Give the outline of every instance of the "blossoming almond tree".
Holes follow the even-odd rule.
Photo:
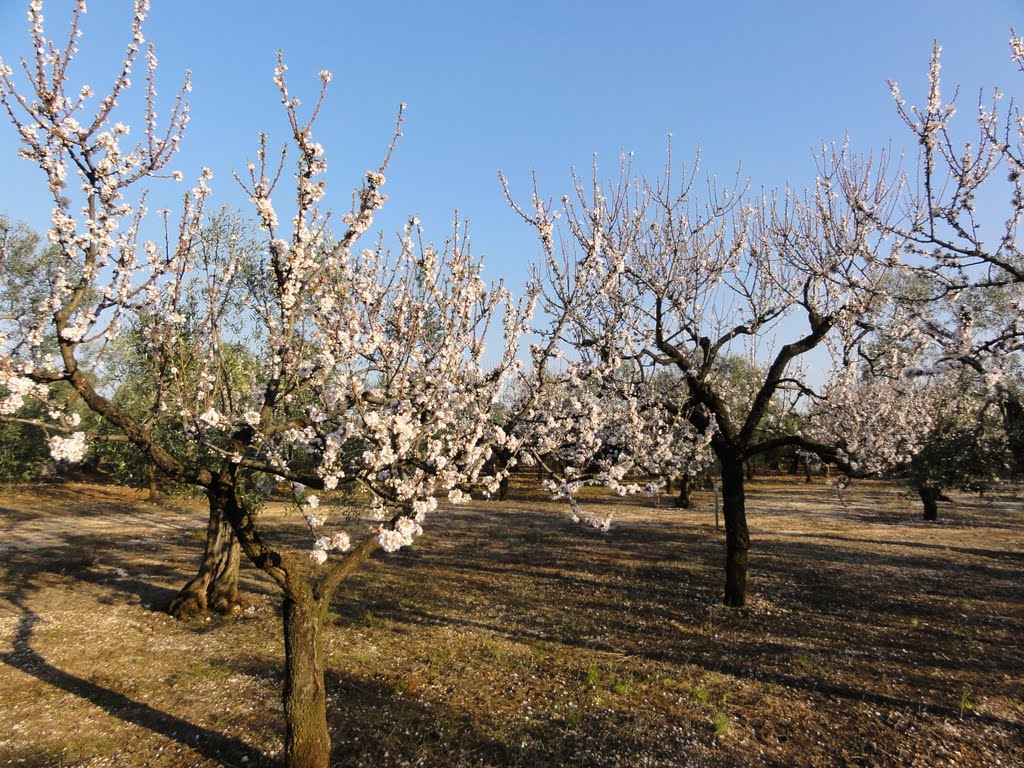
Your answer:
[[[603,485],[621,495],[660,492],[665,484],[660,478],[693,475],[710,461],[708,444],[712,430],[697,431],[685,417],[686,404],[660,383],[651,368],[624,351],[630,340],[620,335],[622,327],[608,287],[620,277],[614,270],[576,269],[580,254],[572,247],[560,251],[555,247],[553,222],[558,216],[533,188],[533,212],[526,212],[514,202],[506,178],[500,177],[509,203],[518,214],[541,232],[542,257],[533,270],[533,289],[540,298],[543,321],[531,329],[539,341],[531,347],[532,367],[520,377],[517,401],[513,403],[506,427],[519,441],[522,463],[538,468],[544,487],[556,498],[568,501],[572,519],[608,531],[612,515],[592,516],[583,512],[577,495],[585,485]],[[616,244],[609,239],[587,244],[589,254],[600,248],[614,253]],[[580,336],[582,317],[594,318],[590,336]]]
[[[820,458],[839,464],[848,476],[861,477],[894,474],[905,478],[922,501],[924,520],[938,520],[938,500],[948,501],[943,491],[955,488],[965,490],[983,488],[1005,478],[1013,468],[1009,457],[1014,442],[984,380],[971,366],[926,376],[907,374],[907,356],[901,351],[891,352],[888,366],[853,365],[836,371],[828,386],[828,397],[811,410],[809,431],[820,444],[833,446],[833,452]]]
[[[817,187],[804,197],[790,193],[745,203],[740,189],[721,190],[710,184],[707,199],[699,199],[695,171],[678,180],[670,160],[664,176],[654,184],[636,178],[626,163],[617,182],[604,187],[595,180],[590,191],[577,181],[574,198],[563,197],[564,218],[559,232],[567,250],[562,269],[545,282],[545,300],[572,304],[570,329],[559,334],[572,348],[587,349],[609,341],[617,356],[641,366],[666,367],[679,371],[685,415],[697,434],[707,435],[720,466],[727,537],[725,603],[741,607],[745,601],[749,536],[744,503],[744,460],[783,446],[803,446],[820,452],[828,449],[804,434],[788,432],[786,414],[802,402],[822,398],[820,382],[797,365],[801,359],[847,328],[844,338],[854,339],[884,295],[884,278],[900,244],[885,239],[877,223],[846,205],[836,186],[843,155],[838,151],[822,158]],[[767,362],[751,398],[731,398],[716,363],[739,349]],[[537,231],[548,260],[554,259],[556,219],[535,193],[534,210],[523,216]],[[864,168],[861,191],[881,210],[892,201],[889,188],[871,185],[870,168]],[[595,285],[583,299],[577,287]],[[731,410],[729,400],[744,404],[739,412]]]
[[[174,246],[162,250],[153,242],[140,243],[139,230],[145,210],[144,197],[134,206],[125,199],[125,192],[144,179],[165,175],[188,122],[188,75],[162,130],[157,122],[154,71],[157,59],[151,46],[146,53],[146,105],[143,136],[137,141],[128,138],[129,126],[114,117],[119,101],[128,92],[145,41],[141,30],[146,8],[138,3],[123,65],[106,96],[98,100],[91,87],[84,84],[76,94],[68,91],[67,70],[77,53],[84,4],[76,4],[70,33],[63,47],[44,37],[41,2],[29,3],[30,34],[35,53],[34,65],[23,64],[29,83],[24,94],[16,87],[11,66],[0,66],[0,99],[22,139],[21,156],[38,164],[45,173],[55,206],[48,235],[54,251],[50,290],[9,316],[0,332],[4,348],[0,371],[7,396],[0,411],[11,415],[29,394],[46,402],[54,382],[68,381],[76,398],[84,398],[122,431],[120,437],[141,439],[152,445],[153,461],[168,475],[185,482],[205,480],[150,440],[148,431],[96,391],[91,374],[100,370],[105,352],[160,291],[161,281],[179,285],[202,219],[202,207],[207,194],[206,175],[186,198]],[[201,570],[199,595],[204,605],[208,594],[228,611],[237,599],[237,548],[217,546],[217,557],[204,559],[218,566]],[[47,402],[53,416],[50,443],[57,458],[80,461],[86,450],[85,434],[65,417],[60,402]],[[172,315],[162,327],[171,329],[180,318]],[[165,407],[160,386],[154,409]],[[90,361],[88,368],[79,364],[83,351]]]
[[[312,135],[330,75],[323,71],[319,98],[305,121],[286,81],[281,57],[274,75],[290,131],[295,169],[291,215],[284,226],[278,218],[286,152],[274,163],[264,136],[242,183],[266,232],[261,259],[240,237],[211,238],[204,226],[211,176],[205,169],[185,199],[175,227],[165,213],[165,245],[144,239],[147,199],[138,186],[167,175],[188,120],[187,85],[174,101],[164,130],[158,127],[154,48],[145,52],[146,95],[141,137],[130,141],[131,127],[115,118],[142,48],[146,0],[135,2],[131,44],[113,88],[97,102],[91,89],[67,90],[85,4],[77,1],[69,40],[62,46],[44,37],[41,0],[28,5],[34,61],[25,64],[27,86],[17,84],[12,68],[0,62],[0,98],[23,140],[22,154],[44,169],[55,202],[50,238],[58,250],[58,277],[48,295],[3,328],[0,374],[6,412],[30,397],[47,397],[46,385],[61,381],[169,477],[203,489],[210,501],[212,523],[229,529],[250,561],[271,578],[282,591],[285,650],[286,761],[289,766],[327,766],[330,757],[320,623],[339,585],[379,547],[389,552],[412,543],[440,495],[462,501],[473,484],[496,485],[500,478],[481,475],[492,448],[506,437],[489,419],[505,373],[515,367],[516,344],[531,311],[529,299],[514,307],[502,285],[486,285],[460,225],[441,247],[425,241],[416,221],[406,226],[396,250],[355,247],[385,199],[381,192],[391,150],[377,171],[368,172],[350,211],[337,223],[321,205],[326,192],[324,151]],[[153,385],[151,411],[175,413],[188,440],[187,451],[164,442],[148,421],[121,410],[95,382],[102,377],[105,351],[128,331],[141,336]],[[269,540],[259,526],[252,490],[281,481],[292,483],[305,514],[296,517],[308,534],[309,548],[299,552]],[[368,501],[371,522],[333,525],[317,493],[344,486]],[[53,450],[66,460],[81,459],[88,437],[66,422],[59,403],[50,403],[53,423],[67,435],[53,439]],[[241,344],[254,362],[246,378],[229,374],[228,358]],[[494,327],[504,346],[485,359],[485,338]],[[46,346],[48,328],[57,347]]]
[[[536,382],[528,389],[537,396],[517,414],[512,430],[519,443],[522,463],[538,468],[543,487],[555,498],[568,501],[573,522],[584,522],[605,531],[612,525],[612,513],[597,517],[585,513],[577,496],[588,485],[602,485],[622,496],[634,494],[656,495],[664,489],[664,477],[676,478],[696,474],[711,460],[707,448],[711,433],[697,433],[685,417],[683,409],[646,380],[646,371],[624,362],[611,371],[604,363],[577,359],[548,374],[543,382]]]
[[[899,197],[904,216],[893,219],[853,181],[840,184],[851,205],[905,244],[904,268],[916,278],[906,283],[914,289],[897,292],[905,312],[911,314],[922,337],[932,341],[927,365],[916,367],[917,374],[939,374],[967,367],[975,371],[1005,411],[1020,412],[1020,399],[1008,377],[1013,360],[1024,346],[1024,259],[1021,252],[1019,230],[1024,212],[1024,122],[1017,105],[996,88],[987,96],[982,92],[972,118],[957,119],[957,94],[944,98],[941,86],[941,48],[936,42],[930,62],[927,95],[921,107],[908,105],[897,83],[889,82],[897,112],[918,146],[917,166],[902,175]],[[1024,73],[1024,40],[1014,34],[1010,40],[1010,60],[1017,70]]]

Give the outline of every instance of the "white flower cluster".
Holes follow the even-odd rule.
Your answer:
[[[539,395],[516,433],[548,475],[543,484],[553,498],[569,501],[572,519],[607,531],[612,519],[588,517],[581,512],[576,497],[585,485],[603,485],[620,495],[660,492],[662,482],[629,482],[631,476],[670,478],[696,474],[710,463],[712,456],[709,446],[716,427],[713,418],[707,431],[697,432],[687,420],[684,400],[669,387],[651,387],[643,370],[628,364],[607,349],[600,349],[594,354],[566,363],[560,376],[545,375],[545,380],[535,385]]]
[[[391,252],[382,243],[361,250],[356,244],[383,205],[388,160],[366,174],[345,220],[349,228],[336,237],[330,212],[320,207],[326,195],[326,151],[313,137],[320,101],[302,118],[299,101],[289,92],[283,59],[273,72],[298,159],[295,175],[282,175],[262,136],[256,158],[239,179],[261,225],[270,232],[261,260],[245,221],[229,214],[209,216],[211,172],[204,168],[176,215],[161,211],[166,237],[145,241],[145,196],[133,197],[141,182],[154,179],[179,180],[183,176],[170,165],[188,120],[187,80],[162,127],[155,116],[155,56],[146,50],[140,28],[149,3],[136,0],[132,43],[120,75],[106,96],[76,89],[65,99],[59,87],[74,49],[50,45],[43,35],[41,11],[32,20],[37,59],[28,69],[28,91],[43,83],[53,97],[23,99],[8,68],[0,64],[0,101],[13,119],[26,156],[42,168],[57,201],[49,234],[55,252],[51,291],[15,321],[4,322],[2,372],[19,372],[0,381],[0,413],[10,416],[31,396],[46,397],[24,371],[67,373],[68,360],[100,364],[129,326],[140,330],[145,375],[152,377],[152,414],[178,420],[204,462],[237,462],[269,478],[315,475],[309,485],[328,492],[346,484],[362,486],[373,500],[372,512],[386,524],[376,534],[387,552],[412,543],[440,497],[465,502],[471,489],[496,490],[504,469],[491,467],[494,449],[514,446],[514,440],[491,422],[506,373],[515,369],[518,346],[534,303],[514,304],[503,285],[488,285],[458,223],[446,243],[428,243],[417,222],[410,222]],[[345,534],[321,535],[329,514],[302,490],[315,562],[351,545]],[[130,87],[132,68],[143,68],[142,122],[129,127],[117,103]],[[57,460],[77,461],[86,453],[83,433],[50,439],[51,452]],[[287,178],[296,182],[285,217],[276,186]],[[321,100],[332,75],[320,74]]]
[[[199,415],[198,420],[207,427],[211,428],[215,428],[221,424],[223,420],[220,414],[216,409],[211,407]]]
[[[402,517],[395,524],[394,528],[382,528],[377,536],[381,547],[385,552],[392,553],[403,547],[411,545],[416,537],[422,534],[422,527],[413,519],[406,517]]]
[[[45,401],[47,394],[46,386],[37,384],[30,379],[20,376],[13,376],[0,379],[0,387],[6,390],[6,394],[0,402],[0,415],[12,415],[24,405],[26,398],[32,396]]]
[[[858,474],[870,475],[883,473],[908,464],[927,439],[940,414],[936,405],[944,400],[939,391],[945,387],[944,381],[891,375],[870,377],[854,365],[837,373],[826,389],[826,395],[811,415],[810,436],[818,443],[837,447],[840,454]]]
[[[79,463],[84,459],[88,449],[85,432],[76,432],[67,437],[58,435],[52,436],[47,440],[51,456],[55,461],[71,463]]]
[[[329,537],[323,536],[319,537],[315,540],[313,548],[309,554],[310,559],[317,564],[323,564],[328,558],[328,553],[332,551],[344,552],[351,548],[351,543],[349,535],[344,532],[338,532]]]

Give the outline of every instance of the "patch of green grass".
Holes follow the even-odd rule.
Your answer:
[[[690,698],[700,704],[704,704],[708,702],[711,696],[711,689],[705,682],[701,681],[692,686],[688,689],[687,694]]]
[[[964,688],[961,693],[958,704],[959,716],[962,718],[965,713],[975,712],[977,709],[977,703],[973,698],[970,689]]]
[[[806,650],[802,650],[795,655],[794,660],[794,664],[799,667],[806,668],[811,666],[814,658],[812,653]]]
[[[632,680],[626,677],[619,677],[617,676],[612,683],[612,688],[613,692],[619,695],[626,695],[633,689]]]
[[[330,654],[328,658],[328,666],[342,666],[346,665],[355,669],[365,668],[373,664],[378,657],[372,650],[361,649],[359,650],[347,648],[342,651],[335,651]]]
[[[198,662],[189,667],[189,675],[198,679],[219,680],[229,676],[231,672],[230,668],[223,664],[218,662]]]
[[[587,667],[585,679],[586,685],[592,689],[603,689],[620,696],[628,694],[634,688],[634,679],[628,674],[620,674],[612,669],[606,669],[596,662]]]
[[[723,710],[719,710],[714,716],[712,723],[715,735],[720,736],[726,733],[729,729],[731,722],[730,718]]]
[[[454,659],[454,654],[451,648],[445,647],[441,647],[431,651],[427,659],[427,673],[430,678],[436,677],[450,670]]]
[[[540,644],[534,644],[530,646],[530,665],[533,667],[538,667],[551,657],[550,651]]]

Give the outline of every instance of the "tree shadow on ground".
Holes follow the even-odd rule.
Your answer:
[[[326,684],[331,700],[329,711],[333,745],[331,766],[384,765],[399,763],[402,757],[422,765],[448,764],[509,765],[522,764],[515,745],[483,734],[469,715],[434,707],[416,696],[415,681],[403,692],[385,681],[328,670]]]
[[[371,667],[357,672],[328,668],[325,676],[332,747],[331,764],[334,768],[347,768],[404,765],[440,765],[479,768],[509,767],[556,768],[568,765],[588,767],[635,764],[623,761],[623,755],[659,752],[661,760],[653,765],[677,765],[673,758],[685,753],[681,745],[670,740],[656,745],[638,745],[632,735],[610,731],[606,713],[581,710],[568,722],[540,718],[509,722],[506,713],[492,712],[473,705],[462,708],[459,703],[443,697],[436,699],[429,694],[429,672],[409,671],[397,679]],[[279,678],[279,668],[267,661],[250,658],[223,661],[233,672],[255,678]],[[617,756],[612,758],[599,746],[613,741]],[[715,768],[736,763],[709,761],[699,763],[704,768]]]
[[[692,665],[711,672],[771,685],[843,703],[845,711],[865,705],[959,722],[965,713],[956,703],[966,687],[1006,695],[1020,671],[1020,658],[1004,635],[1023,628],[1018,618],[998,606],[1023,599],[1018,555],[968,546],[945,548],[912,541],[909,549],[882,551],[868,547],[849,552],[833,543],[840,535],[778,534],[760,543],[752,553],[754,609],[734,611],[717,606],[719,541],[694,529],[625,522],[599,544],[581,540],[559,523],[550,524],[542,542],[531,529],[531,513],[512,513],[501,523],[455,515],[450,518],[449,537],[417,553],[396,555],[416,591],[408,592],[388,573],[369,573],[352,585],[356,606],[340,606],[337,622],[341,627],[363,621],[363,610],[410,633],[421,627],[456,626],[525,644],[543,642],[590,652],[621,652],[656,663]],[[992,714],[971,712],[970,721],[999,727],[1024,742],[1024,724]],[[960,605],[952,597],[974,602],[968,634]],[[974,633],[990,621],[999,632]],[[877,543],[868,537],[851,540],[870,545]],[[656,632],[658,643],[643,642]],[[508,536],[513,525],[521,534]]]
[[[0,653],[0,662],[33,677],[42,682],[85,700],[117,719],[146,729],[194,750],[202,756],[219,762],[228,768],[271,768],[278,764],[240,739],[221,734],[190,722],[65,671],[55,666],[33,649],[31,643],[35,626],[41,618],[27,606],[25,582],[3,596],[21,613],[11,644],[11,650]]]
[[[878,547],[891,547],[896,548],[903,547],[924,549],[940,553],[955,553],[964,555],[1001,561],[1016,561],[1018,565],[1024,567],[1024,553],[998,549],[987,549],[964,547],[942,544],[883,538],[868,538],[822,532],[809,533],[795,532],[787,532],[774,535],[778,538],[787,538],[817,540],[830,540],[853,544],[858,543],[867,544]]]
[[[962,719],[963,711],[953,706],[875,692],[869,688],[827,680],[816,674],[785,673],[779,667],[780,660],[786,664],[806,647],[797,641],[768,642],[754,636],[748,641],[718,637],[714,645],[701,649],[689,647],[685,644],[665,642],[661,649],[629,649],[629,656],[654,662],[676,665],[685,664],[701,667],[707,672],[776,685],[795,690],[850,702],[931,714],[950,719]],[[590,652],[603,653],[622,652],[622,648],[612,644],[565,634],[554,628],[527,629],[445,615],[436,615],[410,608],[402,611],[390,611],[381,616],[400,624],[445,627],[457,626],[472,630],[483,630],[495,636],[522,643],[544,642]],[[1024,741],[1024,724],[979,712],[972,714],[972,720],[1009,728]],[[745,659],[739,663],[728,659]],[[816,655],[823,657],[827,655],[820,651]]]
[[[102,588],[110,594],[96,596],[98,601],[105,604],[113,604],[123,597],[134,598],[143,608],[162,613],[185,584],[193,564],[197,570],[202,554],[201,544],[180,541],[160,541],[156,547],[150,542],[143,543],[138,540],[122,542],[114,549],[109,538],[98,534],[67,534],[60,545],[44,546],[15,550],[9,555],[9,563],[28,580],[43,573],[67,577]],[[270,587],[269,579],[247,562],[243,562],[239,574],[239,588],[244,600],[245,596],[276,597],[277,591]]]

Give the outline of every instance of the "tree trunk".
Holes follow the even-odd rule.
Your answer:
[[[691,491],[692,483],[690,475],[685,475],[681,477],[679,482],[680,488],[679,494],[674,505],[678,508],[687,509],[692,508]]]
[[[932,486],[918,486],[917,490],[923,504],[923,519],[927,521],[936,521],[938,518],[938,502],[942,496],[941,491],[938,487]]]
[[[147,475],[148,497],[148,501],[157,501],[160,496],[157,478],[156,468],[150,463],[147,468]]]
[[[1024,405],[1016,395],[1004,390],[1002,394],[1003,424],[1006,435],[1007,443],[1011,453],[1015,470],[1019,472],[1024,470]]]
[[[304,583],[285,597],[282,606],[285,646],[284,706],[286,723],[285,755],[287,768],[329,768],[331,746],[326,714],[326,703],[321,625],[324,610]]]
[[[238,541],[224,514],[223,502],[212,492],[208,495],[210,508],[205,549],[198,573],[170,602],[167,609],[168,613],[180,619],[187,619],[210,610],[225,615],[230,615],[238,609],[240,602],[238,584],[240,556]]]
[[[745,513],[744,465],[741,459],[720,459],[721,465],[723,511],[726,530],[726,578],[724,604],[733,607],[742,607],[745,603],[748,554],[749,546],[749,533]]]
[[[753,480],[755,477],[755,470],[754,463],[752,459],[748,459],[745,463],[745,472],[746,480]]]
[[[222,474],[221,481],[210,492],[211,499],[218,498],[223,506],[224,518],[229,522],[240,546],[252,563],[273,578],[283,591],[282,618],[285,652],[285,669],[283,699],[286,725],[285,746],[285,768],[329,768],[331,743],[327,721],[322,632],[323,618],[331,598],[337,588],[378,546],[377,536],[369,537],[323,577],[314,591],[298,563],[266,546],[256,529],[254,517],[241,500],[236,483],[235,466],[228,466]]]
[[[329,768],[331,745],[326,711],[325,670],[322,634],[322,623],[331,599],[340,585],[366,561],[379,545],[379,537],[370,535],[312,584],[300,563],[266,545],[257,529],[252,511],[243,503],[237,484],[237,465],[226,464],[209,493],[211,500],[218,499],[225,520],[230,524],[240,548],[251,562],[274,580],[283,592],[282,617],[285,651],[285,671],[283,699],[286,724],[285,753],[285,768]]]

